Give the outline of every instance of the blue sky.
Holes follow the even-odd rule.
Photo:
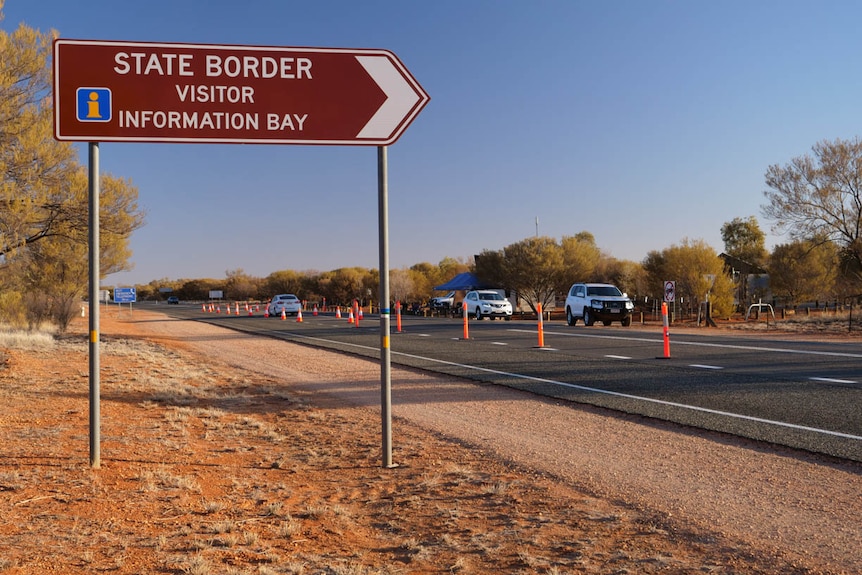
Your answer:
[[[635,261],[686,239],[701,239],[722,252],[720,227],[735,217],[756,216],[767,233],[771,223],[761,217],[765,169],[809,152],[817,141],[859,136],[862,51],[862,3],[781,0],[704,2],[640,1],[314,1],[263,0],[227,1],[7,0],[1,25],[7,31],[22,23],[72,39],[388,49],[396,54],[432,99],[389,152],[390,267],[396,268],[499,249],[537,233],[556,238],[588,230],[608,255]],[[108,276],[106,285],[128,285],[163,278],[223,278],[228,269],[262,277],[282,269],[325,271],[346,266],[378,267],[377,152],[375,147],[258,145],[102,143],[100,153],[102,170],[133,180],[148,223],[132,237],[134,271]],[[768,248],[788,240],[768,233]]]

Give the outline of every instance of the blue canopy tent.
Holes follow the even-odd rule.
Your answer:
[[[457,275],[447,282],[443,284],[433,287],[434,290],[449,291],[467,291],[477,289],[488,289],[496,286],[483,281],[474,274],[470,272],[465,272]]]

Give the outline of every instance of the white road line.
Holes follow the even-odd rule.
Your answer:
[[[631,359],[633,358],[629,356],[615,355],[605,355],[605,357],[613,359],[619,359],[624,360]]]
[[[836,352],[822,351],[800,350],[785,348],[762,347],[756,346],[746,346],[734,344],[724,344],[704,342],[684,341],[675,340],[671,337],[671,345],[682,345],[734,349],[775,352],[780,353],[856,358],[862,358],[862,353]],[[558,332],[551,332],[545,331],[545,335],[557,335],[567,337],[575,337],[634,341],[646,343],[662,343],[663,339],[652,339],[630,336],[620,336],[594,335],[582,333]],[[532,330],[508,329],[507,331],[523,333],[536,333]]]
[[[690,364],[689,367],[699,368],[703,369],[720,370],[724,368],[720,366],[707,365],[703,364]]]
[[[661,405],[760,423],[773,425],[786,428],[811,432],[854,440],[862,440],[862,436],[850,434],[750,416],[651,398],[606,390],[521,374],[496,370],[405,353],[392,351],[392,354],[470,370],[522,379],[535,382],[556,385],[562,387],[646,402]],[[368,350],[379,351],[378,347],[360,345],[291,333],[293,337],[315,341],[319,341]],[[270,332],[276,334],[280,332]]]
[[[503,342],[491,342],[492,345],[504,346],[508,345],[507,343]]]
[[[832,383],[857,384],[858,382],[850,380],[846,380],[833,378],[815,377],[808,378],[813,381]]]

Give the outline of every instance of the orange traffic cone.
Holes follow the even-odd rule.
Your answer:
[[[216,309],[216,313],[220,314],[221,312],[220,306],[217,306]]]
[[[342,315],[340,311],[340,306],[338,307],[336,307],[336,313],[335,317],[338,319],[342,319]]]
[[[358,317],[360,320],[364,317],[362,308],[360,307],[358,311]]]
[[[268,305],[265,309],[264,313],[264,317],[267,318],[268,318],[270,314],[269,315],[268,307]]]
[[[354,317],[352,307],[349,312],[348,319],[348,323],[352,324],[353,322],[354,324]]]
[[[207,311],[206,306],[205,304],[202,304],[202,312],[206,313],[205,312]]]
[[[313,316],[317,316],[318,314],[318,308],[316,304],[315,304],[313,308]]]
[[[284,308],[282,309],[281,318],[282,320],[286,320],[286,313],[284,309]]]
[[[302,314],[301,309],[297,312],[297,317],[296,322],[300,323],[303,322]]]

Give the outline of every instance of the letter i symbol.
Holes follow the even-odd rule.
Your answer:
[[[98,87],[81,87],[76,90],[76,104],[77,120],[80,122],[110,122],[112,115],[112,94],[110,89]]]
[[[89,95],[89,100],[87,103],[87,113],[86,117],[90,119],[101,119],[101,114],[99,108],[99,95],[96,91],[92,91]]]

